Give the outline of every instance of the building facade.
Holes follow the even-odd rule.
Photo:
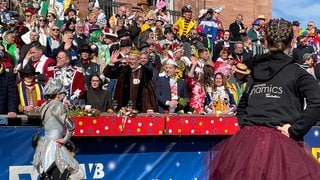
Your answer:
[[[225,29],[229,27],[229,24],[235,20],[236,15],[240,13],[244,15],[244,22],[247,27],[250,27],[253,21],[260,15],[264,15],[268,21],[272,16],[272,0],[264,0],[266,1],[258,0],[245,0],[247,1],[239,0],[229,0],[225,1],[219,0],[196,0],[198,1],[190,0],[165,0],[168,5],[168,9],[171,10],[173,16],[179,16],[181,8],[185,5],[191,4],[193,11],[193,17],[197,18],[201,9],[214,8],[223,5],[224,7],[221,13],[220,18],[223,23]],[[129,2],[126,0],[100,0],[100,5],[106,12],[107,16],[109,16],[115,12],[115,8],[123,4],[131,8],[136,8],[138,3],[143,0],[132,0]],[[80,0],[80,7],[85,11],[87,10],[87,6],[88,0]],[[151,5],[155,5],[158,0],[146,0]]]

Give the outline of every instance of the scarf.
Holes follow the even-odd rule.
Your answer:
[[[26,90],[27,90],[27,86],[29,86],[24,83],[25,82],[20,82],[18,85],[18,89],[20,101],[22,106],[28,106],[30,103],[28,101]],[[35,87],[37,97],[37,101],[42,101],[40,100],[44,99],[42,88],[42,86],[37,83],[34,83],[34,89]]]
[[[5,67],[1,62],[0,64],[0,74],[1,74],[5,71]]]

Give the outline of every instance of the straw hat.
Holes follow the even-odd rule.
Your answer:
[[[48,14],[52,14],[56,19],[57,15],[57,14],[55,9],[51,7],[49,7],[48,10]]]
[[[258,15],[257,19],[261,20],[265,20],[266,19],[264,15]]]
[[[207,13],[207,9],[202,9],[199,11],[199,15],[198,18],[202,17],[203,16]]]
[[[250,71],[246,65],[242,63],[238,63],[235,68],[235,72],[236,72],[246,75],[250,74],[251,71]]]

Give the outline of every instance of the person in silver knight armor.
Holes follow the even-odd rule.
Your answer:
[[[32,164],[33,164],[38,171],[42,179],[47,179],[43,176],[51,177],[52,168],[57,168],[61,174],[67,169],[70,173],[69,179],[75,180],[79,180],[84,178],[84,172],[79,165],[79,164],[69,153],[67,149],[63,146],[71,137],[75,128],[73,123],[67,114],[67,110],[64,105],[63,100],[65,99],[66,93],[60,80],[58,79],[50,79],[46,85],[43,90],[44,96],[45,94],[46,101],[40,108],[41,117],[42,121],[45,131],[45,135],[38,141]],[[65,130],[66,132],[64,136]]]

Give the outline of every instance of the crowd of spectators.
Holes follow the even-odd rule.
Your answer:
[[[42,88],[50,78],[59,78],[68,92],[65,102],[68,106],[73,99],[85,99],[86,103],[102,112],[112,112],[126,106],[129,102],[133,102],[133,108],[142,113],[150,112],[169,113],[229,114],[233,115],[242,94],[247,85],[250,69],[254,63],[252,57],[257,54],[265,53],[265,39],[264,24],[267,19],[262,15],[253,20],[249,28],[243,22],[244,14],[235,14],[235,21],[228,26],[223,25],[219,17],[224,7],[211,8],[200,10],[198,19],[194,18],[192,7],[188,5],[181,8],[182,15],[174,21],[167,8],[167,3],[161,0],[154,7],[143,0],[136,5],[141,9],[137,11],[124,5],[115,8],[115,14],[105,14],[98,1],[89,1],[89,14],[79,13],[78,0],[72,0],[69,5],[57,3],[53,5],[28,1],[14,2],[14,7],[8,8],[8,0],[0,0],[1,41],[0,50],[1,63],[0,74],[0,114],[7,115],[0,118],[6,125],[6,118],[15,117],[17,113],[36,111],[43,101]],[[306,29],[299,28],[299,22],[293,21],[296,42],[293,46],[292,57],[313,75],[318,78],[318,71],[320,30],[317,29],[314,22],[310,21]],[[118,102],[117,109],[112,108],[112,101]]]

